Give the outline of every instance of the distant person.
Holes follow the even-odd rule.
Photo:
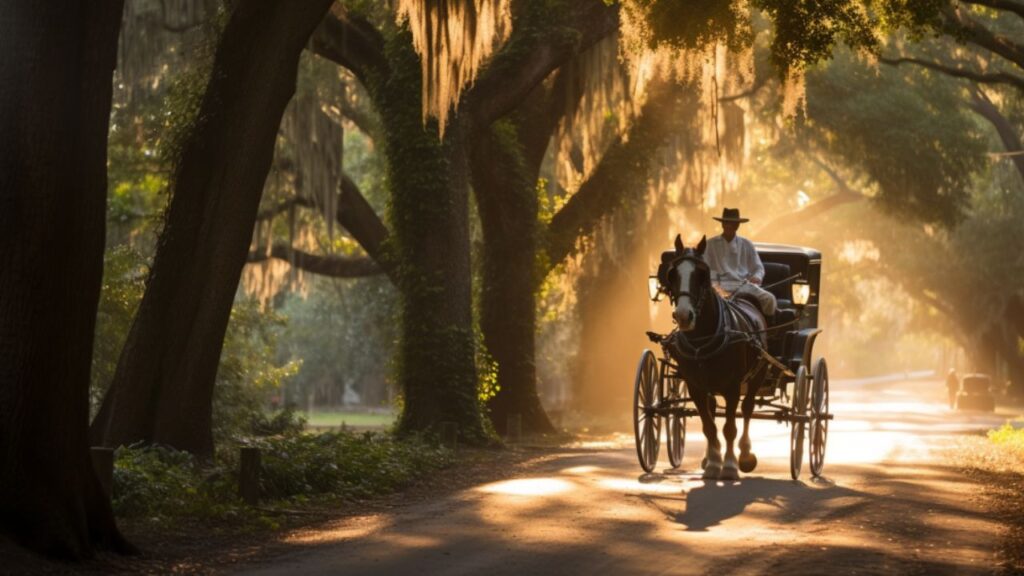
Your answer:
[[[769,317],[775,314],[777,306],[776,296],[761,287],[765,271],[763,264],[752,242],[746,238],[736,235],[739,225],[750,220],[740,217],[739,209],[724,208],[721,218],[715,217],[722,225],[723,233],[708,240],[704,256],[712,272],[712,281],[717,288],[728,295],[737,294],[749,294],[759,302],[762,312]]]
[[[948,372],[946,379],[946,384],[948,396],[948,400],[950,409],[955,408],[956,397],[959,390],[959,379],[955,369],[951,368]]]

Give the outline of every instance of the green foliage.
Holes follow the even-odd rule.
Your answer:
[[[286,402],[302,403],[309,395],[315,395],[318,400],[332,404],[341,404],[346,387],[359,394],[363,404],[382,405],[388,400],[387,380],[398,327],[394,321],[396,304],[395,292],[386,277],[338,280],[316,278],[308,280],[308,297],[288,296],[282,310],[290,320],[278,347],[280,357],[302,360],[302,367],[289,383]]]
[[[1024,428],[1018,427],[1008,422],[1003,424],[1000,428],[994,430],[990,430],[987,434],[989,440],[998,446],[1015,452],[1024,457]]]
[[[455,457],[451,451],[414,437],[399,442],[388,433],[355,433],[343,431],[317,435],[292,433],[254,440],[251,445],[261,448],[261,497],[272,506],[275,501],[306,500],[313,497],[339,497],[355,499],[390,493],[409,486],[424,475],[451,465]],[[159,446],[121,448],[116,451],[112,503],[118,517],[217,519],[258,519],[257,514],[238,499],[239,445],[231,443],[221,448],[212,464],[202,466],[190,454]]]
[[[774,35],[771,47],[772,60],[780,70],[785,71],[791,68],[799,69],[829,58],[837,44],[841,42],[856,48],[874,49],[878,43],[876,32],[878,24],[872,16],[868,0],[755,0],[754,6],[768,14],[774,25]]]
[[[448,465],[452,462],[452,452],[414,437],[405,438],[400,442],[389,434],[368,432],[360,433],[342,431],[311,435],[293,435],[257,440],[252,444],[262,449],[261,493],[269,499],[281,499],[314,494],[329,494],[352,498],[361,498],[393,492],[409,485],[423,475]]]
[[[255,414],[250,424],[250,430],[253,435],[260,436],[295,435],[301,433],[305,428],[307,420],[299,414],[294,406],[288,404],[284,409],[272,414],[261,411]]]
[[[91,413],[96,412],[113,378],[123,345],[126,339],[136,310],[144,292],[146,272],[144,257],[126,244],[109,249],[104,256],[104,270],[100,301],[98,307],[94,343],[90,395]]]
[[[214,467],[204,470],[189,453],[158,446],[143,447],[125,447],[117,450],[114,469],[112,503],[115,514],[120,517],[179,517],[186,516],[203,518],[222,515],[238,505],[235,496],[237,481],[228,478],[224,470]]]
[[[862,171],[879,186],[878,200],[886,210],[923,222],[952,225],[962,219],[969,204],[972,177],[986,166],[986,144],[975,120],[964,106],[957,86],[947,78],[914,69],[870,68],[843,52],[832,65],[808,75],[808,119],[804,134],[830,154],[842,158],[847,165]]]
[[[738,3],[727,0],[701,0],[686,2],[667,0],[635,0],[624,4],[629,8],[638,9],[644,16],[648,34],[647,42],[651,46],[662,43],[685,49],[699,49],[716,42],[722,42],[733,50],[738,50],[751,43],[751,31],[749,18],[741,12]]]
[[[241,299],[232,308],[230,322],[226,334],[214,391],[213,422],[215,442],[220,443],[237,436],[251,433],[253,423],[259,423],[270,396],[281,389],[282,384],[297,373],[301,365],[300,361],[291,361],[281,364],[274,362],[277,339],[286,324],[284,317],[270,310],[260,310],[258,303],[250,299]]]

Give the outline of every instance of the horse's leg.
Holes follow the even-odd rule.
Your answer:
[[[740,398],[738,388],[735,393],[726,395],[725,400],[726,421],[723,430],[726,443],[726,453],[720,478],[724,480],[739,480],[739,468],[737,459],[734,450],[734,445],[737,432],[736,421],[736,410],[738,406]]]
[[[715,422],[715,398],[702,392],[694,396],[694,401],[699,413],[707,445],[706,455],[703,464],[704,468],[703,479],[718,479],[722,468],[722,460]]]
[[[749,436],[749,426],[752,414],[754,409],[756,396],[756,389],[751,387],[742,402],[741,408],[743,419],[743,432],[739,442],[740,455],[739,456],[739,464],[740,470],[746,473],[752,472],[757,466],[757,459],[755,454],[751,452],[751,442]]]

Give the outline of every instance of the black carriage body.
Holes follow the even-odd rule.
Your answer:
[[[755,247],[765,267],[765,276],[763,283],[776,297],[781,311],[777,316],[787,321],[796,320],[791,330],[777,336],[771,346],[771,354],[794,371],[801,365],[810,366],[814,341],[820,332],[818,325],[818,310],[820,298],[821,263],[821,252],[810,248],[789,245],[766,243],[755,243]],[[806,302],[799,303],[796,292],[806,290]]]
[[[762,352],[762,361],[767,368],[762,373],[762,381],[749,383],[756,387],[755,409],[750,418],[786,422],[791,428],[790,451],[790,472],[793,479],[798,479],[802,467],[805,440],[809,451],[812,476],[818,477],[822,473],[829,422],[834,418],[829,409],[829,390],[827,365],[824,358],[813,359],[813,345],[819,333],[818,320],[822,257],[818,250],[797,246],[755,242],[755,247],[766,269],[762,285],[776,296],[780,309],[769,323],[768,349]],[[648,336],[662,347],[662,358],[658,358],[649,350],[643,351],[634,386],[634,428],[637,452],[642,468],[647,472],[653,472],[658,459],[661,420],[665,420],[665,433],[671,467],[676,468],[681,464],[687,419],[698,415],[690,397],[684,374],[669,352],[671,336],[648,332]],[[663,263],[671,260],[676,252],[666,252],[661,259]],[[655,301],[665,292],[652,289],[651,299]],[[720,406],[714,414],[720,418],[726,415]],[[658,276],[651,276],[651,286],[657,286]]]

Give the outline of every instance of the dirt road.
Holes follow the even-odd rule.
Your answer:
[[[858,574],[991,574],[1001,528],[981,511],[980,488],[950,465],[947,451],[956,445],[958,437],[999,425],[1008,415],[955,414],[943,406],[945,390],[940,382],[833,382],[832,406],[837,418],[831,429],[824,478],[811,482],[806,464],[801,481],[790,481],[788,469],[788,427],[768,421],[753,422],[751,436],[761,465],[737,483],[703,482],[697,468],[705,445],[694,421],[690,424],[683,469],[642,477],[629,436],[610,447],[585,447],[538,459],[525,476],[464,491],[436,501],[411,505],[396,512],[348,519],[325,530],[294,535],[288,540],[295,549],[269,565],[246,567],[240,573],[266,575],[289,574]],[[668,464],[662,447],[662,465]]]

